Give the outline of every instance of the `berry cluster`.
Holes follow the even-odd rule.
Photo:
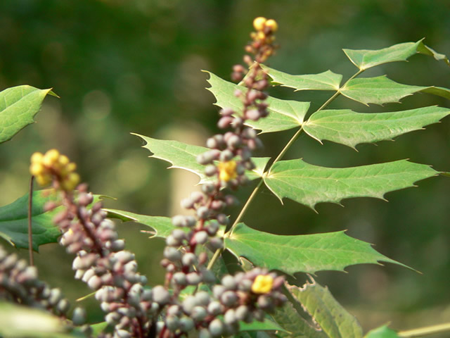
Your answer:
[[[78,174],[74,172],[76,168],[76,164],[69,161],[68,157],[64,155],[60,155],[56,149],[51,149],[44,154],[37,152],[32,155],[31,160],[30,172],[41,186],[49,185],[52,181],[52,176],[59,175],[58,180],[54,180],[55,184],[59,184],[61,189],[67,191],[72,191],[78,185],[80,178]]]
[[[63,297],[60,289],[56,288],[51,289],[48,285],[38,279],[38,275],[36,267],[28,265],[26,261],[18,258],[16,254],[9,254],[0,246],[0,298],[20,304],[47,310],[65,318],[70,307],[68,300]]]
[[[66,247],[67,252],[76,254],[72,267],[76,271],[75,278],[80,279],[96,292],[95,297],[101,304],[102,310],[107,313],[105,318],[106,322],[115,328],[114,336],[122,338],[135,337],[144,337],[151,329],[151,324],[148,319],[158,311],[158,305],[152,302],[152,291],[144,288],[147,278],[138,273],[134,254],[124,250],[124,241],[118,238],[114,223],[106,218],[106,212],[103,211],[101,202],[97,202],[88,208],[93,202],[92,194],[88,193],[86,185],[79,185],[77,201],[73,200],[69,194],[64,195],[63,203],[65,207],[63,211],[56,215],[54,221],[63,232],[60,242]]]

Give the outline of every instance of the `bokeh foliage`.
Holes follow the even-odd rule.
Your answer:
[[[28,184],[28,158],[34,152],[56,147],[79,163],[80,173],[94,192],[117,197],[107,205],[142,214],[170,216],[171,205],[179,203],[171,197],[171,176],[164,163],[148,159],[148,152],[139,148],[142,142],[129,132],[160,138],[181,137],[177,130],[199,136],[200,141],[215,131],[216,111],[212,95],[205,90],[207,75],[199,70],[206,69],[227,79],[231,65],[240,60],[252,19],[259,14],[275,18],[280,24],[279,41],[281,48],[271,62],[273,68],[292,74],[317,73],[330,69],[336,73],[353,74],[356,69],[345,57],[342,48],[375,49],[426,37],[425,43],[440,52],[450,55],[450,4],[445,0],[361,1],[357,0],[205,1],[157,0],[80,0],[73,2],[50,0],[5,0],[0,2],[0,90],[25,83],[40,88],[52,88],[62,99],[47,98],[34,126],[25,129],[11,141],[0,146],[0,204],[5,205],[26,193]],[[418,313],[429,315],[422,322],[428,326],[449,313],[450,295],[447,284],[450,277],[449,228],[450,182],[443,177],[418,183],[419,188],[386,195],[390,203],[369,199],[344,201],[345,209],[335,205],[317,205],[318,214],[287,200],[283,209],[269,192],[263,193],[244,220],[247,225],[262,230],[274,225],[283,234],[313,233],[348,229],[349,235],[375,244],[379,252],[423,272],[422,276],[394,266],[349,268],[350,275],[335,273],[319,273],[318,281],[329,286],[335,296],[349,306],[368,329],[392,319],[394,328],[419,327]],[[449,170],[450,122],[444,118],[443,123],[427,127],[427,131],[409,134],[396,141],[358,147],[359,155],[349,148],[327,142],[323,145],[305,137],[288,154],[288,158],[304,158],[308,163],[334,167],[399,160],[407,157],[413,162],[434,164],[436,170]],[[411,58],[408,65],[400,63],[383,66],[367,73],[374,76],[389,72],[391,78],[402,83],[449,87],[449,68],[444,64],[419,55]],[[123,225],[124,235],[132,240],[139,262],[158,282],[160,242],[151,240],[156,253],[148,254],[148,239],[133,226]],[[72,274],[67,258],[67,272],[53,269],[63,263],[47,261],[57,248],[42,250],[42,276],[65,277],[65,285]],[[388,104],[385,110],[392,111],[436,104],[436,97],[416,95],[403,100],[403,104]],[[294,93],[290,90],[275,88],[278,97],[313,101],[316,109],[328,96],[322,93]],[[262,138],[269,152],[276,155],[290,135],[288,131],[286,138],[268,134]],[[382,111],[377,105],[365,108],[355,103],[355,111]],[[443,98],[438,105],[450,107]],[[338,99],[332,108],[342,108]],[[186,143],[197,143],[189,135]]]

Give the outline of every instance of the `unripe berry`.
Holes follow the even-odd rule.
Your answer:
[[[182,305],[183,310],[187,313],[190,314],[195,306],[197,306],[197,301],[194,296],[190,295],[185,299],[183,300]]]
[[[194,321],[199,322],[205,319],[207,315],[206,309],[204,307],[200,306],[196,306],[192,309],[191,316],[194,320]]]
[[[236,290],[237,286],[237,284],[233,276],[229,275],[227,275],[222,278],[221,283],[227,290]]]
[[[278,25],[276,21],[272,19],[270,19],[265,22],[265,26],[269,28],[272,32],[276,32],[278,29]]]
[[[155,286],[152,290],[152,295],[153,301],[161,305],[165,305],[166,304],[170,301],[170,295],[168,291],[162,286]]]
[[[264,29],[267,19],[263,17],[258,17],[254,19],[253,23],[254,29],[258,31],[262,31]]]
[[[223,116],[230,116],[234,114],[235,112],[230,108],[224,108],[220,110],[219,114]]]
[[[197,262],[197,258],[195,254],[193,253],[185,253],[182,257],[182,262],[183,266],[191,266],[196,264]]]
[[[195,298],[198,304],[198,305],[202,306],[206,306],[209,304],[210,300],[210,295],[205,291],[199,291],[195,294]]]
[[[193,237],[194,242],[201,245],[206,243],[208,239],[208,235],[205,231],[201,231],[196,233],[195,234]]]
[[[227,307],[231,307],[234,306],[238,299],[238,298],[235,292],[233,291],[226,291],[221,295],[220,299],[222,303],[223,304]]]
[[[187,317],[184,317],[180,319],[179,326],[180,330],[184,332],[187,332],[193,329],[194,327],[194,322],[191,318]]]
[[[86,313],[84,309],[78,307],[76,308],[75,308],[73,312],[72,321],[74,325],[79,326],[84,324],[86,320]]]
[[[202,206],[197,209],[197,216],[201,219],[207,219],[209,216],[210,212],[209,208],[205,206]]]
[[[192,272],[186,275],[187,283],[190,285],[198,285],[202,280],[201,276],[196,272]]]
[[[209,325],[209,330],[213,337],[217,337],[221,335],[223,331],[223,324],[221,320],[217,318],[216,317]]]
[[[187,284],[186,276],[185,273],[181,272],[178,272],[173,275],[172,280],[177,284],[181,286],[183,286]]]
[[[222,313],[224,309],[223,305],[219,302],[218,301],[214,301],[210,303],[207,308],[209,314],[213,316],[216,316]]]
[[[169,330],[173,332],[178,329],[179,325],[179,319],[178,317],[169,315],[166,319],[166,325]]]
[[[164,257],[168,259],[173,262],[179,261],[181,258],[181,252],[177,249],[173,247],[166,247],[164,250]]]

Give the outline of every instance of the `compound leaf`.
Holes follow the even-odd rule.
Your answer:
[[[443,60],[448,64],[450,64],[448,59],[445,55],[437,53],[427,46],[423,44],[423,39],[416,42],[410,42],[397,44],[389,47],[377,50],[361,50],[343,49],[344,52],[353,64],[361,70],[364,70],[379,65],[392,62],[405,61],[414,54],[420,53],[432,56],[437,60]]]
[[[271,234],[253,229],[240,222],[230,237],[225,237],[225,247],[237,257],[243,257],[260,267],[264,267],[270,270],[279,270],[290,275],[301,272],[314,274],[319,271],[344,271],[345,267],[358,264],[376,264],[380,261],[406,266],[388,258],[374,250],[370,244],[350,237],[343,232],[338,232],[319,234],[288,236]]]
[[[272,84],[295,89],[295,91],[310,90],[328,90],[335,91],[339,89],[341,81],[343,76],[340,74],[336,74],[329,70],[325,72],[317,74],[297,75],[293,75],[289,74],[264,66],[263,67],[268,73],[272,80]]]
[[[291,295],[300,302],[305,310],[312,316],[314,320],[330,338],[363,338],[363,332],[361,327],[355,317],[348,313],[334,298],[327,288],[314,282],[305,284],[303,288],[295,286],[288,286]]]
[[[300,159],[292,160],[280,161],[274,165],[271,171],[264,179],[267,187],[281,200],[286,197],[313,209],[317,203],[324,202],[340,203],[341,199],[357,197],[370,197],[382,199],[385,193],[414,186],[414,182],[440,174],[427,165],[413,163],[405,160],[348,168],[328,168],[309,164]]]
[[[263,133],[274,132],[296,128],[302,125],[305,116],[310,106],[310,102],[304,102],[288,100],[282,100],[270,97],[266,101],[269,105],[269,116],[258,121],[247,121],[246,123],[255,129],[261,130]],[[242,110],[242,103],[241,99],[235,96],[234,92],[238,89],[245,92],[246,88],[224,80],[209,72],[210,77],[208,81],[211,87],[207,88],[216,98],[216,105],[222,108],[230,108],[238,112]]]
[[[180,168],[191,172],[199,176],[201,180],[200,183],[203,183],[211,179],[204,174],[205,167],[197,162],[196,157],[210,149],[204,147],[191,145],[181,142],[170,140],[160,140],[136,134],[133,134],[143,139],[147,143],[143,147],[149,150],[154,154],[151,157],[160,159],[171,163],[173,165],[168,168]],[[248,178],[252,180],[261,177],[264,171],[264,169],[269,159],[268,157],[260,158],[256,157],[252,159],[257,167],[252,171],[247,172]]]
[[[104,209],[108,214],[108,218],[114,218],[122,220],[124,222],[134,222],[142,224],[150,227],[153,229],[152,233],[152,237],[156,237],[165,238],[170,235],[174,227],[172,223],[171,218],[165,217],[155,216],[151,216],[143,215],[125,211],[112,209]]]
[[[418,92],[423,92],[444,97],[450,100],[450,92],[447,88],[415,86],[401,84],[389,79],[385,76],[378,76],[380,77],[364,78],[356,78],[349,81],[344,87],[340,89],[340,93],[348,98],[366,105],[372,103],[381,105],[387,103],[395,103],[400,101],[400,99]]]
[[[396,112],[376,113],[364,114],[345,109],[339,110],[324,110],[314,113],[304,124],[303,128],[306,133],[319,141],[326,140],[341,144],[346,145],[352,148],[361,143],[371,143],[384,140],[391,140],[395,137],[413,131],[423,129],[424,126],[435,123],[450,114],[450,109],[434,106]]]
[[[380,327],[372,330],[365,335],[365,338],[399,338],[399,336],[396,332],[385,325],[384,325]]]
[[[14,246],[18,248],[28,248],[28,208],[29,194],[26,194],[10,204],[0,208],[0,236],[9,242]],[[32,226],[32,235],[33,250],[38,251],[40,245],[51,243],[56,243],[58,238],[61,234],[57,227],[53,224],[52,219],[61,208],[57,208],[49,212],[45,212],[44,207],[47,202],[55,199],[55,196],[50,194],[50,190],[33,191]]]
[[[34,117],[38,112],[44,99],[51,91],[51,89],[46,89],[42,90],[26,85],[12,87],[0,92],[0,143],[2,143],[9,140],[22,129],[28,125],[34,122]]]

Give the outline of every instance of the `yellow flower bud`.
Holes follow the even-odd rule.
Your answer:
[[[53,165],[58,160],[59,156],[59,152],[55,149],[50,149],[52,150],[47,151],[42,160],[42,162],[44,165],[49,167]]]
[[[259,294],[265,294],[270,292],[272,288],[273,283],[273,279],[274,278],[269,275],[258,275],[255,279],[253,284],[251,288],[252,292]]]
[[[60,157],[59,155],[58,163],[62,166],[64,166],[68,164],[69,162],[69,160],[67,156],[63,155],[61,155]]]
[[[61,185],[62,185],[62,188],[67,191],[71,191],[75,189],[78,184],[80,180],[80,178],[78,174],[76,173],[70,173],[64,180]]]
[[[39,152],[35,152],[31,157],[31,162],[34,163],[39,163],[41,162],[43,158],[43,154]]]
[[[260,31],[259,33],[258,31],[257,38],[257,39],[261,41],[265,39],[266,38],[266,34],[265,36],[264,32]]]
[[[219,172],[219,176],[220,180],[227,182],[237,177],[236,169],[237,163],[234,161],[229,161],[227,162],[222,162],[218,164]]]
[[[43,174],[45,175],[40,175],[36,176],[36,180],[39,185],[41,186],[45,186],[51,183],[51,176],[47,174]]]
[[[264,28],[265,24],[267,20],[266,18],[262,17],[258,17],[254,19],[253,24],[254,28],[258,31],[262,31]]]
[[[265,26],[269,28],[272,32],[276,32],[278,29],[278,25],[276,21],[272,19],[270,19],[265,22]]]
[[[36,176],[43,174],[44,170],[45,170],[44,166],[40,163],[36,162],[33,162],[30,167],[30,171],[31,175]]]

